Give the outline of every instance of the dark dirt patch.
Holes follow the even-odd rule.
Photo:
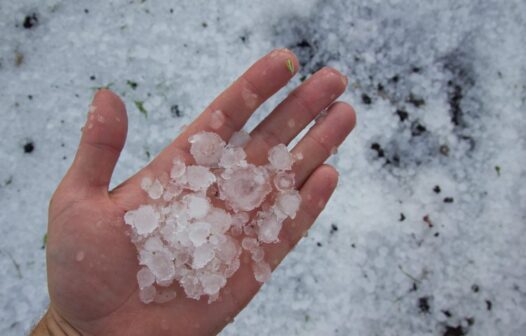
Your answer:
[[[23,22],[22,25],[25,29],[31,29],[37,25],[39,20],[38,17],[39,16],[35,13],[31,13],[25,17]]]
[[[31,141],[29,141],[25,143],[23,147],[24,153],[29,154],[33,152],[35,148],[34,143]]]

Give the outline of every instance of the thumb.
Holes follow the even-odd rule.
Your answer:
[[[119,97],[109,90],[102,89],[97,91],[92,102],[86,123],[83,129],[81,140],[74,160],[63,182],[62,187],[75,190],[77,194],[90,193],[94,191],[100,191],[107,192],[113,171],[125,142],[127,133],[127,116],[124,104]]]

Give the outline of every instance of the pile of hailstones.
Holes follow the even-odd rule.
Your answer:
[[[141,301],[145,303],[155,302],[160,303],[172,300],[177,295],[172,285],[176,280],[189,298],[198,300],[202,295],[208,295],[208,303],[217,300],[220,291],[240,266],[240,256],[244,248],[251,256],[250,261],[256,281],[264,282],[270,278],[271,269],[265,258],[261,243],[276,243],[284,220],[288,218],[294,219],[302,201],[298,192],[295,188],[294,174],[290,171],[295,159],[288,151],[286,145],[279,144],[268,151],[268,165],[258,166],[247,162],[243,147],[250,137],[244,130],[234,134],[227,145],[217,133],[201,132],[189,137],[190,151],[196,165],[186,165],[182,157],[175,157],[170,173],[153,179],[145,177],[140,184],[150,199],[148,203],[126,213],[124,217],[125,223],[132,227],[131,238],[138,251],[139,264],[143,266],[137,274]]]

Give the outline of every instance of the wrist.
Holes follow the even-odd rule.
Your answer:
[[[80,336],[81,334],[76,330],[64,319],[50,306],[31,334],[31,336]]]

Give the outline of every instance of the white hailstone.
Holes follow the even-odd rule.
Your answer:
[[[226,117],[225,117],[224,113],[220,110],[215,110],[217,111],[212,112],[210,118],[210,127],[215,130],[217,130],[221,128],[225,122]]]
[[[245,167],[235,167],[228,179],[223,178],[218,181],[221,196],[234,211],[250,211],[261,205],[267,195],[271,192],[271,188],[267,171],[263,168],[250,164]]]
[[[215,232],[217,233],[212,233],[209,238],[209,242],[213,245],[214,245],[216,249],[222,245],[226,240],[226,236],[221,233],[219,233]]]
[[[159,225],[159,220],[160,216],[153,206],[149,205],[141,205],[138,209],[129,211],[124,215],[125,223],[133,227],[136,233],[140,235],[145,235],[150,233],[154,231]]]
[[[171,181],[169,174],[165,172],[161,172],[161,173],[157,178],[164,189],[166,189],[166,187]]]
[[[195,246],[195,245],[192,241],[189,236],[189,230],[188,226],[183,226],[179,225],[178,227],[177,225],[177,232],[176,237],[177,240],[175,245],[179,244],[180,245],[185,248],[191,248]]]
[[[232,223],[232,216],[224,210],[220,208],[213,207],[204,219],[206,221],[212,225],[212,232],[217,233],[223,233],[227,231],[230,227]]]
[[[276,216],[279,222],[281,223],[286,219],[288,218],[288,215],[283,212],[278,206],[274,204],[273,206],[267,209],[264,209],[264,211],[269,211],[273,212]]]
[[[149,187],[145,190],[150,198],[155,200],[160,198],[163,194],[164,190],[164,188],[160,181],[156,178]]]
[[[232,216],[232,222],[231,229],[230,231],[233,236],[238,236],[243,233],[243,226],[248,222],[249,218],[250,218],[248,214],[244,212],[240,212],[235,214]]]
[[[151,271],[146,267],[142,267],[138,272],[137,274],[137,278],[139,287],[141,290],[149,286],[153,285],[155,281],[155,277]]]
[[[239,258],[235,258],[229,263],[228,263],[224,273],[227,278],[231,277],[239,268],[240,266],[240,260]]]
[[[295,184],[294,174],[290,172],[286,172],[280,171],[275,176],[273,181],[276,188],[280,191],[288,190],[293,188]]]
[[[276,203],[279,209],[286,215],[292,219],[294,219],[299,208],[301,203],[301,196],[297,190],[291,190],[282,192],[278,195]]]
[[[180,222],[182,218],[186,218],[187,217],[186,210],[186,205],[181,201],[176,201],[178,200],[171,202],[170,206],[170,217],[168,218],[177,218]]]
[[[200,282],[198,278],[194,272],[190,272],[186,274],[181,278],[180,283],[184,290],[186,295],[190,298],[192,298],[198,300],[203,293],[203,289]]]
[[[144,245],[144,249],[147,251],[152,252],[156,252],[165,251],[164,245],[160,238],[156,236],[154,237],[150,237],[145,241]]]
[[[187,168],[185,168],[185,174],[184,174],[180,177],[174,180],[170,180],[173,181],[171,182],[178,185],[182,188],[180,189],[188,189],[187,186],[187,176],[186,172]]]
[[[173,278],[169,278],[171,279],[163,280],[156,280],[157,285],[161,286],[162,287],[166,287],[170,286],[173,282]],[[174,276],[175,278],[175,273]]]
[[[228,144],[231,146],[236,147],[243,147],[250,140],[250,136],[246,131],[242,130],[239,131],[234,133],[231,137]]]
[[[154,302],[161,304],[168,302],[176,298],[176,291],[172,289],[162,289],[164,290],[157,291],[157,292],[154,298]]]
[[[179,261],[177,258],[175,263],[176,265],[176,271],[174,275],[174,279],[179,282],[180,282],[182,278],[190,272],[190,271],[186,264],[187,264],[188,261],[183,262],[179,262]]]
[[[271,276],[271,269],[269,265],[269,264],[264,261],[260,261],[258,262],[254,262],[252,266],[254,272],[255,278],[257,281],[263,283],[269,280]]]
[[[141,185],[140,183],[141,189],[144,189],[142,190],[147,191],[152,184],[153,182],[151,178],[149,177],[144,177],[141,181]]]
[[[183,191],[183,187],[182,185],[177,183],[170,182],[166,185],[165,189],[165,193],[168,193],[172,195],[172,198],[177,196]]]
[[[294,153],[294,157],[295,161],[299,161],[303,160],[304,156],[303,157],[303,153],[299,152],[295,154]]]
[[[246,106],[250,109],[255,109],[258,103],[259,98],[257,94],[250,89],[249,87],[245,86],[241,88],[241,95],[243,99]]]
[[[201,196],[198,194],[189,194],[183,198],[186,204],[187,214],[188,214],[188,218],[193,219],[193,218],[198,219],[203,217],[209,212],[210,208],[210,204],[209,200],[205,197]]]
[[[160,209],[160,213],[161,217],[165,218],[165,217],[170,215],[171,211],[171,208],[167,206],[166,207],[160,206],[159,209]]]
[[[193,245],[197,247],[202,245],[206,242],[208,237],[210,234],[211,227],[209,223],[200,221],[190,225],[189,230],[188,236]]]
[[[156,288],[153,286],[149,286],[140,290],[139,295],[141,301],[146,304],[153,302],[156,295]]]
[[[270,149],[268,153],[268,159],[273,168],[277,170],[290,170],[293,163],[293,159],[286,146],[282,144],[278,144]]]
[[[234,166],[245,165],[247,161],[244,161],[246,157],[246,152],[240,147],[228,147],[224,150],[218,165],[223,168],[230,168]]]
[[[192,268],[197,269],[203,268],[207,264],[214,258],[215,254],[213,248],[210,243],[206,243],[202,245],[197,247],[196,247],[194,251],[193,256]]]
[[[240,251],[239,245],[238,245],[237,241],[232,238],[225,236],[225,241],[221,244],[220,248],[216,248],[216,256],[222,261],[228,264],[235,258],[239,255]]]
[[[192,258],[191,251],[187,249],[180,245],[177,244],[173,246],[176,248],[174,254],[175,262],[176,266],[181,266],[185,264],[189,264],[191,261],[191,256]]]
[[[235,237],[236,237],[242,234],[243,232],[243,227],[239,224],[233,223],[230,230],[230,234]]]
[[[226,144],[225,143],[218,134],[210,132],[200,132],[193,135],[189,138],[189,142],[191,143],[190,152],[194,158],[197,164],[201,165],[210,166],[216,166],[220,159]]]
[[[147,266],[154,275],[158,281],[162,281],[171,279],[174,275],[175,271],[174,264],[170,257],[167,253],[155,252],[157,253],[152,253],[150,258],[149,258]]]
[[[199,271],[207,271],[215,273],[220,273],[219,268],[220,270],[221,265],[221,261],[217,258],[214,255],[214,258],[201,270]]]
[[[161,237],[167,242],[173,245],[177,240],[176,234],[177,236],[175,221],[169,221],[171,222],[166,222],[162,228],[160,229]]]
[[[138,255],[139,263],[140,265],[144,265],[148,266],[151,262],[151,261],[153,254],[150,252],[143,249],[142,249],[140,250],[139,251],[139,257]]]
[[[210,304],[216,301],[219,297],[219,292],[216,293],[212,295],[209,295],[209,299],[208,299],[207,303]]]
[[[255,262],[259,262],[263,260],[264,258],[264,252],[263,248],[259,247],[256,248],[251,251],[251,254],[252,258]]]
[[[258,239],[246,237],[242,239],[242,244],[241,242],[242,248],[251,252],[259,247],[259,244],[257,240]]]
[[[192,190],[196,191],[201,190],[206,190],[211,184],[215,182],[216,178],[214,174],[210,172],[210,170],[206,167],[192,165],[194,166],[187,166],[185,176],[187,181],[188,187]]]
[[[167,202],[171,201],[175,196],[174,194],[167,191],[165,191],[162,196],[162,199]]]
[[[250,217],[247,212],[238,212],[232,216],[232,220],[233,222],[242,226],[246,224],[249,221]]]
[[[185,162],[180,158],[175,158],[173,161],[172,167],[170,171],[170,178],[174,180],[176,180],[182,176],[184,175],[186,167]]]
[[[278,241],[278,237],[282,226],[282,224],[279,220],[274,212],[269,210],[270,211],[262,211],[258,212],[256,220],[257,226],[257,234],[259,240],[265,243],[273,243]]]
[[[254,237],[257,235],[256,226],[253,221],[249,224],[244,226],[243,229],[243,233],[248,236],[250,237]]]
[[[207,272],[200,275],[199,278],[205,294],[209,295],[213,295],[219,292],[222,287],[226,284],[226,280],[225,277],[217,274]]]

